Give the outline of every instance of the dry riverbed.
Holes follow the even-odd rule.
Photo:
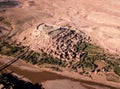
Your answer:
[[[43,68],[39,68],[38,66],[34,66],[31,64],[25,62],[21,60],[18,60],[18,61],[6,69],[10,69],[9,70],[14,72],[15,73],[20,75],[28,79],[34,83],[38,82],[39,83],[43,82],[42,83],[44,88],[47,89],[54,89],[52,88],[57,89],[118,89],[120,88],[120,84],[113,82],[111,82],[107,81],[104,75],[102,76],[100,76],[96,74],[92,74],[93,78],[93,81],[91,78],[80,75],[77,73],[73,72],[69,70],[68,70],[61,72],[51,71],[51,69]],[[3,64],[4,64],[9,61],[13,59],[12,57],[2,56],[0,54],[0,63]]]

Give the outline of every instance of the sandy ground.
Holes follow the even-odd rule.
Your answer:
[[[57,80],[47,81],[43,83],[42,83],[44,87],[45,85],[45,89],[113,89],[111,88],[110,88],[106,86],[107,87],[103,86],[105,87],[102,86],[93,84],[93,85],[85,83],[79,82],[72,82],[74,81],[63,79],[65,80]],[[61,88],[61,86],[62,86],[62,87]]]
[[[91,36],[96,43],[101,46],[107,50],[107,48],[110,52],[115,53],[120,53],[119,44],[120,46],[120,1],[118,0],[69,0],[50,0],[52,1],[46,0],[42,1],[40,0],[36,0],[36,7],[38,10],[39,8],[42,13],[46,13],[51,15],[51,17],[44,19],[42,19],[43,21],[44,22],[56,25],[62,25],[69,24],[73,26],[73,27],[77,27],[79,28],[86,33]],[[48,16],[44,14],[43,16]]]
[[[17,68],[18,71],[23,70],[24,70],[23,72],[27,71],[26,72],[26,74],[28,74],[27,76],[32,76],[33,73],[35,75],[32,77],[39,76],[38,72],[39,73],[43,71],[48,71],[48,73],[51,72],[57,74],[62,75],[60,76],[61,78],[59,79],[60,78],[55,78],[58,80],[53,79],[53,80],[51,79],[47,81],[42,82],[44,87],[46,88],[44,89],[70,89],[68,88],[73,89],[90,89],[90,87],[92,87],[91,89],[93,88],[94,89],[94,88],[97,89],[111,89],[117,87],[119,87],[120,89],[120,85],[119,83],[111,82],[110,82],[106,80],[106,77],[103,73],[102,76],[98,75],[94,73],[92,75],[93,80],[92,78],[91,80],[91,78],[80,75],[77,73],[70,70],[67,70],[62,72],[58,72],[52,71],[49,69],[44,68],[40,68],[36,66],[34,66],[21,60],[18,61],[12,65],[13,67]],[[4,64],[5,63],[11,60],[12,58],[13,57],[1,56],[0,54],[0,63]],[[45,76],[47,77],[50,75],[48,74]],[[65,76],[67,77],[61,77],[61,76]],[[58,75],[56,76],[60,77]],[[39,80],[38,77],[37,80]],[[52,87],[54,86],[55,88]],[[35,74],[36,72],[36,76]],[[21,76],[23,76],[22,74]],[[28,70],[28,73],[27,72]]]
[[[36,26],[41,23],[45,23],[54,25],[63,26],[69,25],[75,28],[79,28],[87,34],[91,36],[93,39],[93,41],[99,45],[104,48],[108,51],[112,53],[117,53],[119,56],[120,52],[119,46],[120,44],[120,0],[17,0],[21,2],[21,3],[18,7],[10,8],[12,9],[7,9],[4,13],[0,13],[0,15],[3,15],[7,17],[5,18],[9,18],[12,23],[12,26],[14,30],[12,31],[11,36],[12,34],[16,35],[16,39],[20,37],[18,35],[23,31],[28,29],[30,30],[35,29]]]

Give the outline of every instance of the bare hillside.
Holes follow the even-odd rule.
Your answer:
[[[75,28],[79,28],[86,33],[92,37],[95,43],[96,43],[110,52],[119,54],[120,52],[119,48],[120,42],[120,1],[118,0],[14,0],[12,1],[17,1],[15,2],[13,3],[13,7],[9,8],[6,6],[0,10],[3,13],[0,13],[0,16],[3,16],[9,18],[10,21],[14,30],[13,29],[12,33],[9,35],[14,36],[16,35],[15,39],[22,31],[29,29],[35,29],[37,25],[41,23],[45,23],[54,25],[63,26],[71,26]],[[18,3],[17,4],[16,2],[20,2]],[[2,2],[4,0],[0,1]]]

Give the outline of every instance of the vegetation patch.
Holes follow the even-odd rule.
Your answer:
[[[11,25],[10,21],[9,21],[4,17],[0,16],[0,23],[1,23],[7,26],[7,27],[11,27]]]
[[[118,66],[119,67],[115,67],[114,72],[118,75],[120,76],[120,67]]]
[[[3,21],[4,19],[4,17],[0,16],[0,21]]]
[[[80,73],[79,69],[82,68],[82,72],[85,73],[87,73],[97,71],[98,73],[98,69],[100,71],[108,72],[112,72],[120,76],[120,66],[119,68],[120,62],[112,61],[113,59],[112,59],[113,57],[103,53],[100,48],[96,47],[100,51],[95,50],[96,48],[95,46],[94,48],[94,45],[89,44],[85,44],[87,45],[83,47],[82,46],[79,48],[84,48],[84,51],[83,49],[81,50],[83,54],[81,56],[79,61],[75,60],[68,61],[64,60],[61,60],[50,55],[44,52],[40,53],[38,53],[32,50],[30,50],[21,58],[27,62],[29,62],[33,64],[34,65],[41,65],[46,64],[53,65],[52,67],[48,67],[52,69],[52,70],[61,71],[62,71],[62,70],[55,66],[57,66],[66,68],[70,68]],[[13,44],[9,44],[8,42],[0,42],[0,54],[5,55],[17,57],[19,55],[24,52],[27,47],[17,45]],[[116,60],[119,61],[119,59]],[[110,60],[111,58],[112,60]]]

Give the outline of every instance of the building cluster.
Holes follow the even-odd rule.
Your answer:
[[[69,29],[65,28],[67,29],[63,28],[64,29],[66,30],[62,30],[62,28],[58,29],[63,31],[61,31],[61,32],[57,34],[52,38],[53,42],[51,47],[47,49],[47,53],[57,58],[64,60],[79,60],[81,55],[85,53],[84,52],[80,52],[78,48],[77,50],[77,44],[80,44],[86,40],[86,36],[85,38],[82,34],[78,33],[74,30]]]

